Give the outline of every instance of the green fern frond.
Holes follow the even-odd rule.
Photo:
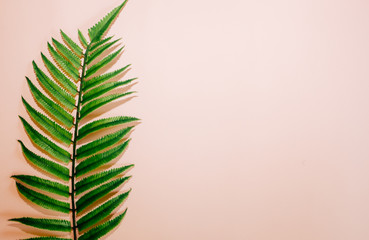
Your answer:
[[[108,218],[124,201],[128,197],[130,190],[114,196],[118,188],[129,180],[131,176],[125,176],[125,172],[133,167],[133,164],[110,169],[109,165],[126,150],[131,140],[126,138],[139,118],[132,117],[114,117],[90,120],[85,120],[90,113],[113,101],[129,95],[134,92],[123,92],[124,87],[137,78],[132,78],[127,80],[107,82],[127,70],[129,65],[108,73],[102,74],[102,68],[109,66],[116,60],[122,52],[122,48],[108,55],[120,39],[114,40],[110,37],[103,37],[127,1],[124,1],[88,30],[91,42],[87,41],[79,29],[78,31],[79,42],[74,40],[60,29],[60,39],[51,38],[51,42],[47,43],[48,55],[40,53],[45,70],[33,60],[32,65],[39,87],[26,76],[26,80],[33,98],[39,109],[22,97],[22,102],[29,116],[31,121],[19,116],[25,131],[36,150],[26,147],[22,141],[18,140],[24,156],[28,162],[47,177],[19,174],[11,176],[16,182],[16,186],[20,195],[32,204],[64,214],[61,219],[37,218],[26,217],[14,218],[8,220],[41,229],[56,232],[69,232],[73,238],[53,236],[33,237],[28,240],[60,240],[99,239],[117,226],[126,214],[126,210],[116,218]],[[125,124],[131,124],[112,133],[104,134],[99,138],[94,138],[83,144],[82,139],[92,133]],[[70,215],[70,221],[63,218]],[[84,117],[85,124],[80,123]]]
[[[63,149],[41,134],[36,130],[25,120],[21,117],[18,118],[20,118],[27,133],[32,141],[33,142],[38,146],[45,151],[51,156],[66,163],[70,162],[70,153],[67,151]]]
[[[102,184],[110,180],[116,176],[120,174],[121,174],[134,166],[133,164],[125,166],[116,169],[112,169],[95,174],[85,178],[76,183],[76,195],[78,195],[94,187]]]
[[[91,157],[84,160],[79,164],[77,165],[76,170],[76,176],[78,177],[83,175],[111,161],[117,157],[126,149],[128,145],[130,140],[126,140],[123,144],[118,145],[118,146],[99,154],[97,154]]]
[[[58,52],[59,52],[63,55],[65,59],[71,63],[76,69],[79,69],[81,65],[81,61],[79,57],[76,55],[70,50],[65,46],[64,45],[53,38],[52,37],[52,41],[54,45]]]
[[[137,121],[141,119],[139,119],[134,117],[125,116],[121,116],[119,117],[114,117],[106,118],[94,121],[87,124],[80,128],[79,132],[78,133],[78,140],[80,140],[86,136],[90,134],[99,130],[111,127],[118,125],[124,124]]]
[[[104,84],[101,85],[91,90],[84,95],[83,98],[82,102],[84,103],[94,99],[112,90],[117,88],[128,84],[138,78],[133,78],[125,81],[117,82],[112,82]]]
[[[86,39],[83,34],[79,29],[78,32],[79,39],[83,47],[86,49],[88,44]]]
[[[128,191],[108,201],[95,209],[82,217],[78,220],[77,224],[79,231],[85,230],[86,229],[101,221],[103,219],[111,214],[113,210],[117,208],[128,196],[131,190]]]
[[[86,91],[87,91],[92,88],[109,80],[112,79],[118,75],[126,70],[130,65],[131,64],[129,64],[124,67],[109,73],[104,74],[99,76],[94,77],[84,83],[83,90]],[[135,80],[134,78],[133,80]]]
[[[72,140],[72,134],[68,131],[55,122],[51,120],[47,117],[41,113],[39,112],[29,105],[27,101],[22,97],[22,101],[27,111],[33,120],[42,126],[44,130],[45,130],[51,135],[55,138],[67,144],[70,144]]]
[[[70,232],[71,230],[71,225],[70,221],[65,220],[53,219],[47,219],[33,218],[25,217],[23,218],[17,218],[9,219],[9,221],[13,221],[17,222],[37,228],[49,230],[54,231]]]
[[[81,58],[83,55],[83,51],[81,47],[76,43],[65,33],[61,30],[60,31],[61,35],[64,40],[67,44],[70,49],[79,57]]]
[[[47,112],[49,116],[62,123],[67,127],[70,128],[73,124],[73,116],[57,104],[51,100],[39,91],[27,77],[26,78],[31,92],[34,97],[35,101],[43,107],[44,107]]]
[[[31,151],[24,145],[22,141],[18,140],[21,145],[22,151],[27,159],[36,166],[45,171],[63,180],[68,181],[69,179],[69,170],[68,168],[54,162],[50,160],[44,158],[36,154]]]
[[[19,183],[16,183],[18,191],[26,198],[32,202],[44,208],[53,210],[64,213],[68,213],[70,212],[70,208],[68,203],[66,202],[60,201],[53,198],[30,189]]]
[[[97,99],[90,102],[84,105],[80,113],[80,119],[84,118],[85,117],[92,112],[105,105],[115,100],[129,95],[134,93],[136,92],[125,92],[127,93],[116,94],[112,94],[108,96]]]
[[[87,57],[87,62],[85,63],[89,64],[90,63],[99,56],[107,50],[117,42],[121,39],[118,39],[114,41],[106,44],[98,48],[90,54],[88,58]]]
[[[79,74],[77,69],[68,61],[54,49],[50,43],[48,43],[48,49],[51,55],[61,69],[67,74],[71,77],[77,82],[79,78]]]
[[[88,68],[87,72],[86,73],[85,78],[87,78],[91,76],[101,69],[102,68],[106,66],[106,65],[110,63],[115,59],[116,59],[123,49],[125,47],[123,47],[121,48],[115,52],[109,55],[100,61]]]
[[[113,145],[121,140],[125,136],[130,132],[133,127],[129,127],[120,130],[116,132],[105,136],[82,146],[77,149],[77,159],[80,159],[94,154],[108,147]]]
[[[66,92],[59,86],[54,82],[40,69],[38,67],[34,61],[32,63],[38,80],[39,80],[43,87],[45,87],[48,91],[50,95],[51,95],[61,103],[70,111],[74,108],[74,104],[75,100],[71,95]]]
[[[108,194],[130,179],[130,175],[129,177],[124,177],[110,182],[102,185],[95,189],[82,196],[76,203],[77,207],[77,213],[79,213],[83,210]]]
[[[98,239],[103,236],[110,232],[113,229],[121,222],[125,215],[127,211],[126,209],[124,212],[124,213],[113,219],[105,223],[94,228],[82,235],[79,239],[79,240],[83,240]]]
[[[78,92],[77,89],[76,85],[59,70],[42,52],[41,55],[41,56],[44,63],[46,67],[49,72],[53,77],[55,81],[59,82],[63,88],[67,90],[74,96]]]
[[[127,0],[125,0],[122,4],[115,8],[110,12],[102,19],[96,24],[88,30],[91,42],[94,42],[99,41],[104,34],[112,24],[113,22],[117,17],[119,13],[127,2]]]
[[[41,178],[35,176],[25,175],[13,175],[12,178],[14,178],[23,182],[31,186],[48,192],[57,194],[65,197],[69,197],[69,186],[56,182]]]
[[[92,44],[90,50],[90,54],[96,49],[102,45],[107,42],[111,39],[113,38],[113,36],[109,36],[111,37],[108,37]]]

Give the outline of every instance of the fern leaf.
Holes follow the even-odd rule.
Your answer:
[[[115,180],[114,180],[99,187],[89,192],[83,196],[78,200],[76,204],[77,206],[77,213],[79,213],[83,210],[97,201],[112,191],[117,188],[125,182],[129,180],[130,177],[125,177]]]
[[[50,53],[54,59],[58,64],[61,69],[76,81],[78,81],[79,77],[79,75],[78,71],[70,62],[66,60],[52,47],[50,43],[48,43],[48,48]]]
[[[48,90],[49,91],[49,95],[51,95],[71,111],[74,107],[74,105],[75,99],[61,88],[61,87],[54,83],[43,71],[39,69],[35,62],[33,60],[32,64],[37,77],[44,88]]]
[[[123,48],[123,47],[121,48],[115,52],[109,55],[97,63],[91,66],[86,72],[85,78],[87,78],[91,76],[99,70],[114,60],[121,52]]]
[[[41,178],[35,176],[25,175],[13,175],[12,178],[14,178],[23,182],[31,186],[48,192],[57,194],[65,197],[69,197],[69,187],[66,185],[56,182]]]
[[[79,164],[76,168],[76,176],[78,177],[83,175],[107,163],[111,161],[121,154],[127,147],[129,143],[130,139],[119,145],[118,146],[99,154],[97,154],[91,157],[86,159]]]
[[[80,119],[84,118],[85,117],[92,112],[97,109],[105,105],[106,104],[111,102],[115,100],[129,95],[134,93],[136,92],[125,92],[127,93],[116,94],[112,94],[108,96],[97,99],[90,102],[84,105],[80,113]]]
[[[104,52],[107,50],[113,45],[121,39],[118,39],[114,41],[106,44],[100,47],[90,54],[88,58],[87,59],[86,63],[89,64],[95,59],[99,56]]]
[[[94,77],[84,83],[83,87],[83,91],[86,91],[113,78],[115,77],[127,69],[132,64],[129,64],[124,67],[119,69],[112,72],[107,73],[99,76]]]
[[[67,163],[70,161],[70,153],[57,145],[47,138],[42,135],[37,131],[25,120],[21,117],[18,118],[20,118],[27,133],[32,141],[33,142],[42,149],[46,151],[49,155],[55,157],[55,158],[64,162]]]
[[[110,127],[128,123],[133,122],[140,120],[140,119],[133,117],[125,116],[121,116],[119,117],[115,117],[105,118],[91,122],[85,125],[79,129],[78,135],[77,139],[80,140],[86,136],[92,133],[102,129]]]
[[[83,52],[79,45],[72,40],[68,35],[61,30],[60,31],[61,35],[64,40],[67,44],[70,49],[79,57],[81,58],[83,56]]]
[[[37,228],[49,230],[53,231],[70,232],[71,228],[71,224],[70,221],[64,220],[52,219],[48,219],[32,218],[26,217],[24,218],[17,218],[9,219],[9,221],[13,221],[17,222]]]
[[[27,111],[31,117],[34,121],[42,126],[43,130],[45,130],[54,137],[60,141],[66,143],[66,144],[70,144],[72,140],[72,134],[50,119],[41,113],[36,110],[28,104],[26,100],[22,97],[22,101]]]
[[[96,24],[88,30],[91,42],[95,42],[100,40],[101,38],[111,25],[112,23],[117,17],[119,13],[124,6],[126,4],[127,0],[125,0],[122,4],[115,8],[110,12],[102,19]]]
[[[92,52],[96,49],[101,46],[105,43],[109,41],[109,40],[113,38],[113,36],[109,37],[108,37],[92,44],[90,50],[90,52]]]
[[[26,187],[19,183],[16,183],[17,188],[20,193],[26,198],[32,202],[44,208],[53,210],[65,213],[69,213],[70,209],[68,203],[60,201],[45,195],[32,190]]]
[[[56,120],[60,121],[62,123],[67,127],[70,128],[73,124],[73,117],[69,113],[47,97],[38,90],[29,79],[29,78],[26,77],[28,84],[32,94],[33,95],[36,102],[46,109],[48,114]]]
[[[77,159],[80,159],[94,154],[110,146],[112,146],[119,141],[130,132],[133,127],[129,127],[120,130],[116,132],[105,136],[89,143],[82,146],[77,149]]]
[[[46,67],[50,73],[62,86],[72,94],[74,95],[77,94],[77,89],[76,85],[61,72],[43,53],[41,53],[42,59]]]
[[[94,187],[102,184],[131,168],[135,165],[132,164],[130,165],[125,166],[118,168],[109,170],[101,172],[98,173],[85,178],[76,183],[76,195],[78,195]]]
[[[81,61],[79,57],[77,56],[70,50],[64,45],[58,41],[53,38],[52,37],[52,41],[57,51],[61,53],[64,58],[71,63],[74,67],[74,68],[79,69],[81,65]]]
[[[24,145],[22,141],[18,140],[21,145],[22,151],[27,159],[36,166],[49,173],[61,179],[66,181],[69,180],[69,169],[54,162],[39,156],[31,151]]]
[[[119,82],[114,82],[103,84],[93,89],[86,93],[83,97],[82,103],[84,103],[94,99],[114,89],[128,84],[137,79],[138,78],[134,78]]]
[[[81,43],[84,48],[88,48],[87,47],[88,44],[86,39],[83,34],[79,29],[78,32],[79,39]]]
[[[21,223],[36,228],[52,231],[68,232],[72,234],[72,239],[56,236],[48,236],[28,238],[30,240],[59,240],[98,239],[116,227],[123,218],[126,212],[109,221],[109,217],[123,202],[128,197],[130,190],[113,197],[119,187],[125,183],[131,176],[125,176],[125,171],[131,168],[133,164],[116,168],[110,168],[109,164],[124,152],[130,141],[127,136],[134,126],[123,127],[119,130],[83,144],[80,140],[94,132],[140,120],[133,117],[114,117],[95,120],[84,120],[83,126],[81,120],[94,111],[115,100],[134,93],[119,88],[129,84],[137,78],[119,81],[109,81],[126,71],[130,65],[108,73],[102,74],[106,68],[118,58],[122,52],[122,48],[108,55],[120,39],[114,40],[110,37],[103,37],[128,0],[125,0],[122,4],[115,8],[88,30],[91,41],[87,41],[79,29],[78,36],[80,43],[76,42],[60,29],[62,41],[53,38],[47,44],[49,56],[40,53],[44,67],[33,61],[32,65],[38,82],[41,88],[37,87],[27,76],[26,80],[35,102],[41,109],[36,108],[22,97],[22,101],[31,121],[26,120],[19,116],[25,130],[32,144],[43,153],[39,155],[28,148],[19,140],[23,154],[27,161],[51,179],[30,175],[18,174],[11,176],[15,180],[19,195],[40,207],[67,214],[71,217],[71,221],[56,219],[24,217],[10,219],[10,221]],[[121,90],[121,94],[113,94],[113,89]],[[42,154],[49,155],[51,159],[43,158]],[[81,217],[76,216],[85,211]],[[88,231],[83,234],[77,231]],[[93,210],[87,211],[88,206]]]
[[[79,231],[85,230],[86,229],[90,227],[99,222],[111,214],[113,210],[117,208],[128,196],[131,190],[128,191],[108,201],[102,205],[85,215],[78,220],[77,224]]]
[[[118,216],[112,220],[96,227],[87,232],[80,237],[79,240],[98,239],[103,236],[110,232],[112,230],[121,222],[125,215],[127,211],[126,209],[124,212],[124,213]]]

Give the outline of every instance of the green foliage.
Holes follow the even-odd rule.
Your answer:
[[[71,63],[76,69],[79,69],[81,62],[81,61],[78,56],[77,56],[70,50],[65,46],[53,38],[52,37],[52,41],[57,50],[63,55],[65,59]]]
[[[76,193],[77,195],[94,187],[102,184],[110,180],[114,177],[120,174],[133,167],[134,165],[132,164],[130,165],[129,165],[114,169],[112,169],[95,174],[88,177],[84,178],[76,183]]]
[[[78,159],[89,156],[107,148],[108,147],[113,145],[121,140],[127,134],[128,134],[133,127],[129,127],[120,130],[116,132],[105,136],[96,140],[92,141],[89,143],[82,146],[77,149],[77,159]]]
[[[77,213],[81,212],[83,210],[98,200],[102,198],[117,188],[129,179],[131,177],[125,177],[123,178],[117,179],[102,185],[95,189],[87,193],[80,198],[77,202]]]
[[[22,141],[19,140],[19,141],[21,145],[22,151],[26,158],[27,159],[36,166],[41,169],[48,173],[52,174],[60,179],[67,181],[69,180],[69,169],[66,167],[44,158],[36,154],[31,151],[24,145]]]
[[[88,135],[96,131],[106,128],[112,127],[114,126],[128,123],[137,121],[140,119],[133,117],[124,116],[120,117],[116,117],[106,118],[94,121],[87,124],[80,128],[78,134],[78,140],[79,140]]]
[[[99,154],[97,154],[82,161],[76,168],[76,176],[79,177],[111,161],[120,155],[126,148],[127,147],[130,140],[128,140],[123,143],[111,149]]]
[[[98,97],[114,89],[128,84],[137,78],[133,78],[125,81],[116,82],[112,82],[104,84],[101,85],[87,92],[83,97],[83,98],[82,102],[84,103],[97,98]]]
[[[53,101],[48,98],[38,90],[34,84],[30,81],[28,77],[26,77],[30,90],[36,102],[45,109],[47,114],[51,117],[60,122],[65,126],[69,128],[72,127],[73,123],[73,116]]]
[[[115,94],[107,95],[109,96],[99,98],[92,101],[84,105],[80,113],[80,119],[84,118],[85,117],[92,112],[97,109],[105,105],[106,104],[111,102],[115,100],[126,96],[132,94],[136,92],[127,92],[125,93]]]
[[[44,63],[46,67],[50,73],[54,78],[57,81],[61,84],[63,88],[67,90],[73,95],[77,94],[77,89],[76,85],[59,70],[42,52],[41,54],[42,58]]]
[[[79,29],[78,32],[79,39],[83,47],[86,49],[88,44],[86,39],[83,34]]]
[[[104,52],[107,50],[117,42],[121,39],[118,39],[114,41],[106,44],[102,46],[97,48],[94,52],[92,49],[90,55],[89,53],[88,61],[86,63],[88,64],[98,57],[99,56]],[[99,47],[100,43],[96,44],[94,46],[98,45]],[[103,42],[102,40],[101,42]]]
[[[70,161],[70,153],[47,138],[45,137],[31,126],[28,122],[21,117],[20,118],[23,124],[25,130],[29,136],[32,142],[36,144],[39,148],[45,151],[49,155],[56,158],[57,159],[67,163]]]
[[[30,240],[56,240],[97,239],[105,235],[117,226],[126,214],[126,210],[115,218],[111,217],[113,211],[117,210],[128,196],[131,190],[118,194],[117,189],[130,179],[130,176],[124,176],[126,171],[133,167],[133,164],[110,169],[107,167],[124,152],[131,140],[126,138],[139,118],[123,116],[80,121],[94,111],[115,100],[129,95],[134,92],[123,92],[123,87],[131,83],[135,78],[122,81],[108,81],[118,77],[122,73],[128,69],[129,65],[109,73],[102,74],[100,70],[114,62],[122,52],[122,48],[110,54],[115,45],[120,39],[111,41],[112,37],[103,37],[127,2],[125,1],[88,30],[90,41],[89,43],[79,29],[78,32],[79,43],[60,29],[61,39],[51,38],[51,43],[47,43],[50,56],[40,53],[45,70],[33,60],[32,64],[38,84],[34,84],[27,76],[26,79],[34,100],[40,109],[34,107],[30,100],[21,99],[31,121],[20,116],[21,122],[35,150],[31,150],[22,141],[18,140],[25,158],[46,177],[20,174],[11,176],[16,180],[16,187],[25,200],[40,207],[64,214],[61,219],[20,217],[8,220],[40,229],[50,231],[68,232],[72,238],[66,237],[49,236],[28,238]],[[106,130],[111,127],[121,127],[114,132],[106,134],[99,138],[92,136],[98,131]],[[90,134],[92,140],[82,145],[81,140]],[[113,89],[119,93],[110,93]],[[69,215],[71,221],[65,220]],[[45,154],[52,159],[45,158]],[[127,124],[132,126],[123,126]]]
[[[46,88],[49,94],[50,95],[56,99],[57,101],[61,103],[70,111],[74,108],[74,103],[75,99],[69,94],[66,92],[59,86],[54,82],[40,69],[38,67],[34,61],[32,63],[37,77],[44,88]]]
[[[69,205],[67,202],[60,201],[46,195],[30,189],[19,183],[16,183],[19,192],[26,198],[30,201],[44,208],[54,210],[59,212],[68,213],[69,213],[70,210]]]
[[[87,78],[91,76],[97,72],[99,70],[104,67],[108,64],[112,62],[113,60],[117,58],[123,49],[123,47],[121,48],[115,52],[109,55],[100,61],[88,68],[88,69],[85,76]]]
[[[81,47],[76,43],[65,33],[61,30],[60,31],[61,35],[64,40],[67,44],[70,49],[79,57],[81,58],[83,55],[83,51]]]
[[[79,74],[77,69],[67,60],[54,49],[50,43],[48,43],[48,49],[51,55],[61,69],[69,76],[76,81],[80,80],[79,79]]]
[[[44,219],[30,218],[26,217],[28,218],[14,218],[9,220],[22,223],[26,225],[32,226],[37,228],[50,230],[57,231],[68,232],[71,230],[71,226],[70,221],[55,219]]]
[[[130,65],[130,64],[124,67],[109,73],[108,73],[98,76],[92,78],[85,83],[83,87],[83,90],[86,91],[100,84],[104,83],[104,82],[114,78],[115,77],[126,70]],[[134,79],[133,79],[131,80],[136,80]]]
[[[127,191],[127,192],[120,195],[108,201],[102,205],[85,215],[78,220],[78,229],[81,231],[97,223],[101,220],[108,216],[112,213],[112,211],[118,207],[128,196],[130,191]]]
[[[110,37],[108,37],[92,44],[90,50],[90,54],[97,48],[99,47],[114,37],[112,36]]]
[[[68,131],[59,125],[55,122],[51,120],[47,117],[33,108],[33,107],[29,105],[27,101],[22,97],[22,101],[27,111],[32,119],[41,126],[42,126],[43,130],[47,131],[50,135],[64,143],[69,144],[71,143],[72,139],[72,134]]]
[[[52,181],[34,176],[24,175],[13,175],[12,177],[25,183],[36,188],[53,193],[66,197],[69,197],[69,188],[67,185]]]
[[[94,42],[99,41],[104,34],[109,28],[112,24],[112,23],[117,17],[120,12],[124,6],[126,4],[127,0],[125,0],[122,4],[115,8],[104,17],[99,22],[89,29],[89,34],[91,42]]]
[[[83,240],[85,240],[98,239],[103,236],[105,235],[113,229],[121,222],[125,215],[127,210],[125,210],[124,213],[123,213],[115,218],[90,230],[84,234],[78,239]]]

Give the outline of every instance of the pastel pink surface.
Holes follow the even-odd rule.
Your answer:
[[[124,188],[132,187],[133,191],[121,210],[128,206],[127,216],[119,228],[106,238],[116,240],[226,240],[369,240],[369,98],[369,14],[369,2],[356,0],[243,1],[195,0],[182,1],[164,0],[147,1],[130,0],[109,33],[121,38],[126,47],[124,54],[114,67],[132,63],[132,69],[125,77],[139,77],[139,83],[132,87],[139,92],[136,98],[109,111],[103,116],[126,115],[136,116],[144,120],[133,133],[129,149],[118,163],[135,163],[136,167],[130,172],[134,176]],[[47,52],[46,43],[53,37],[60,39],[59,28],[77,40],[77,28],[87,34],[87,29],[121,1],[80,0],[76,1],[19,0],[15,1],[0,1],[0,69],[2,86],[0,90],[1,113],[0,140],[2,164],[0,170],[0,238],[4,240],[26,238],[32,235],[7,222],[8,218],[26,216],[45,216],[21,199],[10,176],[14,174],[37,173],[23,158],[17,139],[28,141],[17,115],[26,115],[20,96],[31,99],[24,76],[34,78],[31,61],[41,62],[40,51]]]

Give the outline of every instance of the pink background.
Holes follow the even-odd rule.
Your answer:
[[[226,0],[131,0],[109,33],[122,38],[127,48],[115,68],[132,62],[132,69],[126,77],[138,76],[140,80],[134,87],[139,96],[127,103],[114,108],[103,116],[124,114],[140,117],[143,121],[132,134],[133,141],[120,162],[137,164],[130,173],[134,176],[124,189],[134,188],[125,206],[130,208],[124,222],[107,239],[153,240],[369,240],[369,13],[369,1],[359,0]],[[0,129],[1,163],[0,174],[0,238],[5,240],[33,236],[6,222],[8,218],[26,216],[44,216],[19,197],[10,174],[37,173],[23,158],[17,139],[28,141],[17,115],[26,116],[20,96],[31,99],[23,76],[34,78],[31,60],[41,63],[40,51],[46,52],[46,43],[53,37],[60,39],[59,28],[76,39],[77,27],[84,32],[109,10],[122,1],[74,0],[53,1],[47,0],[0,0],[0,13],[1,122]]]

